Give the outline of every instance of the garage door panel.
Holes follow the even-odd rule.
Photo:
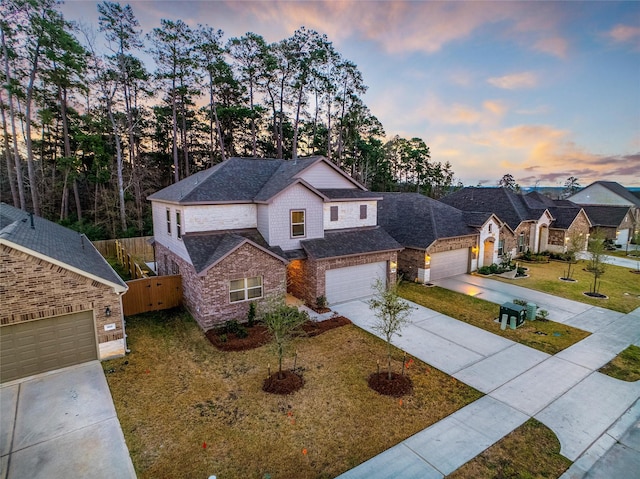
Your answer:
[[[469,265],[469,249],[466,248],[437,253],[434,253],[431,257],[431,264],[430,281],[434,281],[448,277],[466,273],[468,272]]]
[[[387,262],[379,262],[329,270],[325,274],[325,290],[328,304],[333,304],[369,296],[375,293],[374,287],[377,279],[381,279],[386,286],[387,266]]]
[[[1,361],[0,366],[0,381],[3,382],[96,359],[98,358],[93,316],[93,312],[89,311],[4,326],[0,328]]]

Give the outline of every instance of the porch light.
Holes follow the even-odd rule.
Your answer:
[[[109,306],[108,305],[105,309],[105,315],[106,317],[110,317],[111,315],[111,310]]]
[[[474,245],[472,248],[472,251],[474,255],[477,255],[479,251],[479,249],[478,245]]]
[[[429,254],[425,254],[424,261],[425,261],[425,265],[429,265],[430,263],[431,258]]]
[[[390,261],[390,271],[391,273],[395,273],[397,270],[397,261]]]

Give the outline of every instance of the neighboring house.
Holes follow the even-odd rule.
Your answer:
[[[378,223],[397,241],[406,249],[398,253],[398,269],[405,279],[424,283],[445,278],[453,275],[467,273],[481,267],[498,261],[499,234],[502,224],[496,216],[490,213],[467,213],[417,193],[381,193],[382,199],[378,204]]]
[[[0,318],[0,381],[6,381],[97,359],[105,359],[124,355],[126,347],[121,297],[129,289],[86,237],[76,232],[0,202],[0,253],[1,257]]]
[[[549,228],[549,234],[547,244],[547,250],[551,252],[560,253],[565,252],[570,241],[574,238],[582,238],[579,242],[581,250],[586,250],[588,238],[592,224],[584,208],[568,200],[554,200],[536,191],[524,195],[525,200],[530,207],[540,209],[546,208],[550,212],[554,219]]]
[[[150,196],[153,214],[155,248],[159,274],[182,274],[184,303],[203,329],[207,330],[226,320],[245,318],[251,301],[261,302],[272,296],[280,296],[288,292],[312,305],[324,296],[329,304],[369,295],[376,278],[386,283],[396,279],[397,253],[402,247],[377,225],[377,205],[380,195],[369,191],[322,156],[295,160],[233,158],[189,177]]]
[[[554,219],[552,215],[544,205],[540,204],[532,205],[532,201],[527,202],[524,197],[508,189],[499,187],[493,188],[465,187],[439,200],[444,203],[466,212],[481,213],[493,213],[512,231],[515,237],[514,245],[508,242],[508,236],[505,232],[505,243],[502,249],[504,253],[514,256],[521,254],[529,250],[535,253],[545,251],[549,248],[549,229]]]
[[[600,224],[600,229],[604,229],[608,239],[615,240],[615,244],[624,245],[631,241],[635,232],[640,229],[640,198],[618,183],[609,181],[596,181],[568,198],[574,203],[590,208],[585,208],[595,229],[596,224]],[[610,207],[628,207],[628,217],[620,216],[621,211],[611,210],[604,208],[599,209],[595,206]],[[612,218],[606,219],[607,212],[614,214],[620,221],[616,223]]]
[[[592,227],[590,233],[594,234],[598,233],[603,234],[605,238],[614,241],[614,243],[623,246],[627,244],[632,239],[635,226],[633,209],[629,206],[586,205],[583,207],[590,220]]]

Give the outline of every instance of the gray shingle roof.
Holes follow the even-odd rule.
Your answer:
[[[122,291],[127,289],[126,285],[88,239],[82,234],[37,216],[33,216],[33,229],[31,225],[31,218],[29,214],[5,203],[0,203],[0,239],[48,257],[81,273],[85,273],[118,288]]]
[[[148,199],[185,204],[192,203],[233,203],[266,202],[285,189],[295,183],[301,181],[295,176],[324,158],[317,156],[295,160],[244,158],[231,158],[209,169],[186,178],[149,196]]]
[[[522,221],[534,221],[540,218],[546,208],[543,204],[536,201],[533,197],[527,201],[524,197],[505,188],[488,188],[466,187],[440,199],[444,203],[464,211],[493,213],[508,225],[514,231]]]
[[[335,257],[368,254],[379,252],[399,250],[404,248],[396,241],[383,229],[379,227],[371,227],[369,228],[360,228],[330,231],[325,231],[325,238],[312,239],[301,241],[301,245],[308,256],[314,259],[326,259]]]
[[[607,227],[618,227],[623,221],[630,208],[629,206],[618,206],[596,205],[584,205],[583,207],[589,219],[594,227],[598,226]]]
[[[318,191],[331,200],[339,201],[342,200],[352,200],[356,199],[365,200],[375,200],[383,198],[380,193],[355,189],[319,189]]]
[[[569,200],[555,200],[537,192],[532,192],[525,195],[525,201],[530,202],[534,201],[538,204],[542,204],[546,207],[553,217],[554,219],[550,226],[551,228],[568,229],[579,214],[582,209],[582,207]]]
[[[201,273],[215,264],[246,242],[251,243],[271,252],[275,256],[284,262],[288,262],[281,248],[269,246],[257,229],[248,229],[244,230],[220,231],[209,233],[196,233],[183,235],[182,239],[189,255],[192,263],[197,273]]]
[[[384,228],[394,239],[406,247],[426,249],[435,241],[439,239],[477,234],[477,230],[468,224],[462,211],[433,199],[417,193],[381,193],[383,200],[378,203],[378,224]]]

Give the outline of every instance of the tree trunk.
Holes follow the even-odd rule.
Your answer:
[[[12,135],[13,149],[16,178],[16,184],[18,192],[19,206],[23,211],[26,211],[26,198],[24,188],[24,184],[22,172],[22,164],[19,153],[17,138],[17,129],[15,123],[16,115],[14,106],[12,89],[8,87],[8,99],[9,111]],[[13,83],[9,63],[9,56],[4,31],[0,28],[0,42],[1,40],[4,59],[5,81],[9,84]],[[15,203],[16,208],[18,203]]]
[[[33,56],[33,63],[32,68],[29,74],[29,80],[26,92],[25,107],[25,137],[27,156],[27,165],[32,203],[32,207],[34,214],[40,216],[40,207],[37,180],[34,163],[33,149],[33,145],[31,133],[31,111],[33,96],[41,46],[40,41],[38,41]]]
[[[250,106],[251,114],[251,124],[252,146],[252,156],[255,158],[257,155],[256,127],[255,118],[254,106],[253,93],[253,78],[250,78],[249,83]]]
[[[8,179],[12,196],[13,205],[16,207],[20,206],[19,199],[14,173],[14,165],[12,164],[11,151],[9,140],[9,135],[6,120],[5,111],[5,107],[2,94],[0,97],[0,113],[2,122],[4,150],[6,162]]]
[[[172,86],[171,98],[172,108],[172,132],[173,152],[174,174],[174,179],[175,183],[180,182],[179,159],[178,155],[177,138],[177,108],[175,94],[175,73],[174,71]]]
[[[127,230],[126,213],[124,193],[123,168],[123,163],[121,142],[117,123],[114,116],[111,102],[111,98],[107,98],[107,106],[108,114],[112,127],[114,135],[116,149],[117,173],[120,219],[121,227],[123,232]]]
[[[294,125],[292,152],[292,159],[297,161],[298,153],[297,154],[298,147],[298,141],[299,119],[301,106],[302,102],[303,90],[302,84],[299,90],[297,102],[296,115]]]

